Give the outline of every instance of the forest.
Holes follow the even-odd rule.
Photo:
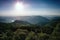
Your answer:
[[[60,40],[60,22],[52,22],[54,21],[48,23],[48,24],[41,26],[42,25],[32,24],[24,24],[26,25],[19,23],[0,23],[0,40]]]

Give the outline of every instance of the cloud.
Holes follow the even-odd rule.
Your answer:
[[[39,9],[33,10],[31,9],[29,10],[18,11],[16,10],[10,10],[0,11],[0,16],[25,16],[38,15],[60,15],[60,11],[56,9]]]

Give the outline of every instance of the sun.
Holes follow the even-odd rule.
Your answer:
[[[15,5],[15,9],[18,10],[23,10],[24,8],[24,6],[22,2],[17,2]]]

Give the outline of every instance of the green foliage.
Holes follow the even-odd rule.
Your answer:
[[[17,23],[6,23],[8,24],[4,23],[0,23],[0,40],[60,40],[60,23],[54,23],[53,22],[51,26],[51,23],[44,26],[36,25],[37,24],[33,25],[34,24],[29,25],[25,25]],[[55,24],[57,25],[55,26],[53,26]]]

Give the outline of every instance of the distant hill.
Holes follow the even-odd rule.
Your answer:
[[[56,27],[56,25],[60,23],[60,17],[58,16],[53,17],[51,18],[49,23],[47,24],[55,27]]]
[[[16,20],[8,19],[0,19],[0,22],[3,23],[10,23],[15,21]]]
[[[25,24],[31,24],[29,22],[20,20],[15,20],[13,23]]]
[[[45,24],[50,21],[50,20],[45,17],[41,16],[19,16],[17,17],[3,17],[4,21],[3,19],[3,22],[7,22],[10,23],[11,22],[23,24],[27,24],[31,23],[32,24],[36,24],[40,25]],[[5,20],[5,18],[6,18],[6,19]]]
[[[52,16],[50,17],[49,15],[47,19],[47,17],[39,16],[21,16],[16,19],[18,20],[22,20],[28,22],[32,24],[43,25],[50,23],[51,23],[54,22],[52,23],[59,22],[60,22],[60,16]]]
[[[51,23],[52,22],[56,24],[60,23],[60,17],[54,17],[51,19]]]
[[[16,20],[12,18],[14,17],[1,17],[0,15],[0,22],[3,23],[10,23],[15,21]]]
[[[54,17],[50,20],[57,22],[60,22],[60,17]]]
[[[42,24],[45,24],[50,21],[48,20],[50,19],[45,18],[47,17],[37,16],[24,16],[26,17],[22,16],[24,17],[20,17],[20,19],[18,18],[17,20],[21,20],[26,21],[32,24],[40,24],[38,25]]]

